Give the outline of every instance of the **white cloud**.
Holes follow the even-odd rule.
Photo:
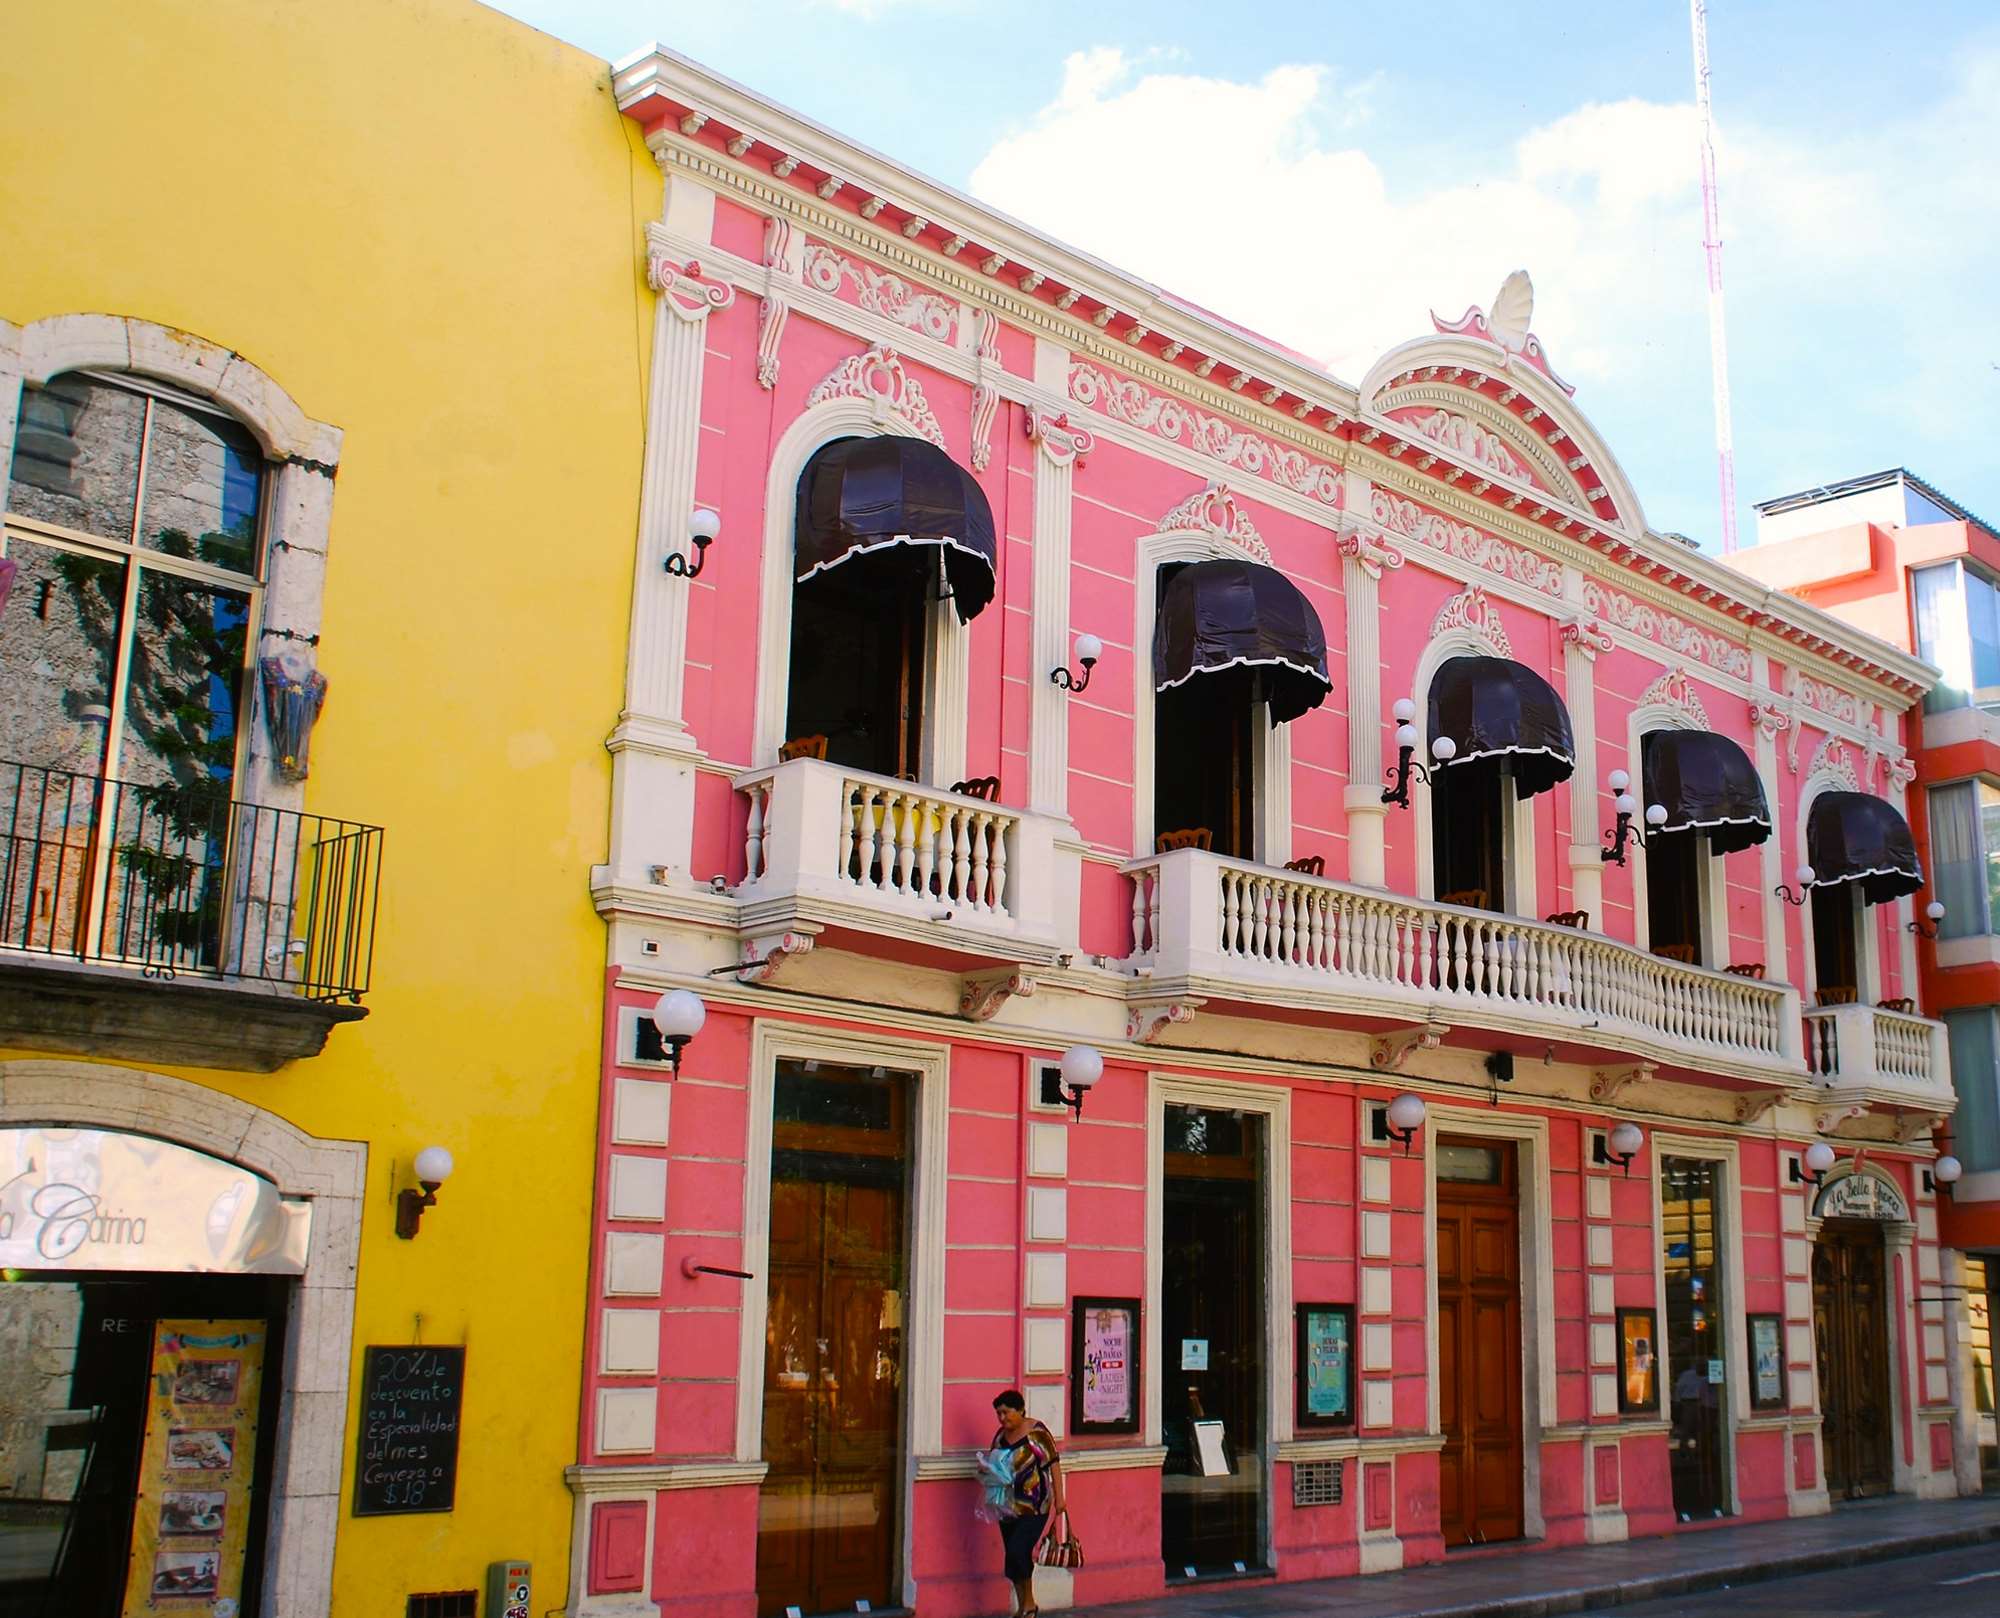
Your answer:
[[[1373,80],[1347,85],[1328,65],[1280,65],[1249,83],[1172,70],[1099,48],[1070,55],[1056,99],[990,150],[970,177],[973,193],[1064,240],[1319,359],[1353,382],[1389,347],[1429,331],[1428,309],[1449,316],[1488,301],[1507,271],[1526,266],[1537,284],[1536,329],[1588,412],[1616,417],[1627,440],[1653,426],[1664,394],[1678,406],[1671,458],[1691,489],[1710,487],[1706,308],[1693,105],[1629,100],[1585,105],[1498,148],[1466,147],[1423,184],[1395,186],[1350,131],[1366,118]],[[1814,479],[1924,458],[1923,433],[1967,442],[1966,391],[1978,377],[1985,420],[2000,389],[2000,329],[1984,281],[2000,236],[2000,168],[1984,159],[2000,142],[2000,52],[1965,52],[1954,92],[1927,108],[1807,109],[1835,133],[1732,125],[1718,135],[1730,305],[1737,421],[1770,439],[1745,495],[1778,494],[1806,448],[1802,416],[1822,426],[1812,453],[1849,459],[1811,472]],[[1851,389],[1859,410],[1835,426],[1855,437],[1828,445],[1828,406]],[[1964,354],[1971,320],[1981,332],[1976,366]],[[1613,439],[1628,461],[1648,453]]]

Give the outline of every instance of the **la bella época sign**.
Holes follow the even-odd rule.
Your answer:
[[[273,1183],[233,1164],[151,1137],[99,1130],[44,1127],[0,1130],[0,1266],[11,1269],[299,1274],[304,1270],[310,1235],[311,1205],[284,1200]]]

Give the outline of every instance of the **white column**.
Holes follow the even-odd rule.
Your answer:
[[[1894,902],[1893,919],[1898,947],[1899,994],[1910,997],[1920,1010],[1930,1015],[1930,1009],[1920,1003],[1916,934],[1910,928],[1915,916],[1914,899],[1906,895]],[[1907,784],[1909,778],[1896,765],[1885,762],[1883,796],[1907,823],[1908,817]]]
[[[683,707],[690,581],[664,571],[668,555],[695,555],[687,533],[694,506],[707,315],[734,303],[734,287],[704,274],[698,260],[681,258],[669,239],[706,241],[712,221],[713,195],[676,175],[666,181],[663,228],[649,232],[648,280],[657,295],[624,705],[608,746],[614,757],[610,879],[622,883],[644,883],[653,867],[666,867],[675,883],[689,880],[695,766],[702,755],[684,723]],[[731,543],[731,513],[724,511],[722,545]],[[737,532],[735,543],[750,543],[746,533]]]
[[[1339,539],[1346,624],[1346,663],[1348,719],[1348,783],[1343,793],[1348,843],[1348,879],[1360,885],[1386,886],[1386,816],[1391,806],[1381,801],[1384,785],[1383,730],[1389,722],[1381,691],[1379,583],[1383,569],[1402,566],[1402,553],[1362,529],[1361,524],[1372,509],[1372,483],[1358,472],[1344,473],[1343,506],[1348,516]]]
[[[1756,765],[1773,823],[1772,835],[1760,846],[1760,880],[1763,891],[1764,956],[1767,981],[1791,982],[1787,961],[1787,904],[1775,891],[1779,885],[1792,883],[1784,859],[1791,852],[1793,868],[1804,862],[1804,847],[1794,849],[1780,807],[1778,749],[1779,727],[1787,721],[1778,710],[1767,656],[1752,650],[1752,716]]]
[[[1564,696],[1571,720],[1576,761],[1569,781],[1571,908],[1587,911],[1597,931],[1606,927],[1603,911],[1603,864],[1597,814],[1602,789],[1596,747],[1595,658],[1612,644],[1597,623],[1583,612],[1582,575],[1577,569],[1564,567],[1564,593],[1578,615],[1563,627],[1565,686]],[[1637,760],[1630,760],[1627,767],[1636,776]]]
[[[1070,694],[1050,679],[1055,668],[1072,666],[1072,629],[1069,612],[1073,481],[1076,462],[1095,446],[1092,435],[1063,415],[1031,407],[1026,428],[1038,451],[1034,462],[1032,552],[1033,558],[1030,692],[1029,806],[1036,812],[1067,817],[1068,730]],[[1036,345],[1036,381],[1061,388],[1069,355],[1062,346],[1038,338]],[[1078,630],[1108,627],[1079,625]]]

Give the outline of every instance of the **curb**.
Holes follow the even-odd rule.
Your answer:
[[[1599,1585],[1581,1586],[1491,1601],[1411,1608],[1409,1618],[1542,1618],[1769,1581],[1958,1549],[2000,1540],[2000,1522],[1990,1522],[1769,1557],[1752,1563],[1704,1568],[1681,1573],[1653,1575]]]

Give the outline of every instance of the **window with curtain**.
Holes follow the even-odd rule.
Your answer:
[[[1965,706],[1972,683],[1971,651],[1958,562],[1913,570],[1911,576],[1918,656],[1942,669],[1940,685],[1924,697],[1924,711],[1934,713]]]
[[[1983,1007],[1945,1012],[1954,1087],[1959,1100],[1951,1121],[1952,1147],[1968,1173],[2000,1169],[2000,1042],[1996,1042],[1995,1008]]]
[[[1982,780],[1956,783],[1933,789],[1928,795],[1934,891],[1947,910],[1939,925],[1941,938],[1960,938],[2000,932],[2000,788]]]

